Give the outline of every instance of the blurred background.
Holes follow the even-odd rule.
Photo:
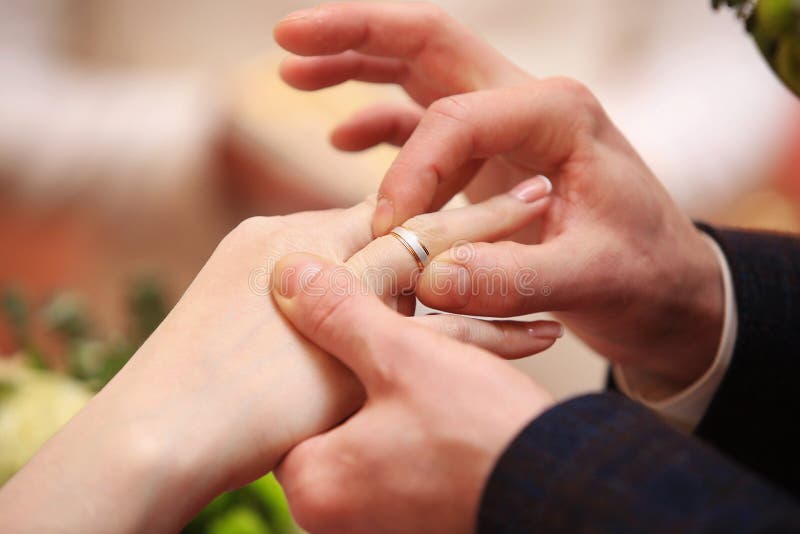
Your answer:
[[[0,397],[0,484],[114,372],[181,294],[223,235],[244,217],[351,205],[375,190],[396,152],[386,146],[357,155],[339,153],[328,145],[327,134],[336,123],[372,101],[405,98],[397,88],[352,84],[311,94],[291,90],[278,79],[276,66],[284,55],[271,40],[272,27],[284,14],[315,2],[276,0],[0,0],[0,287],[4,309],[0,327]],[[800,102],[782,86],[732,13],[712,11],[707,0],[671,0],[667,2],[564,0],[446,0],[438,3],[534,75],[567,75],[587,83],[676,199],[694,217],[723,224],[800,231]],[[569,335],[549,351],[518,364],[561,397],[601,387],[606,369],[600,359]],[[292,530],[274,481],[266,480],[258,491],[229,498],[195,526],[201,531],[248,532]]]

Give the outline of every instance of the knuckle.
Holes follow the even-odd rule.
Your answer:
[[[520,271],[521,269],[530,267],[527,262],[523,257],[525,249],[528,245],[525,245],[510,241],[505,242],[504,252],[506,252],[509,263],[514,272]]]
[[[473,340],[473,333],[470,327],[470,323],[466,318],[458,316],[449,316],[453,318],[448,320],[447,326],[450,336],[465,343],[471,343]]]
[[[275,231],[282,223],[282,217],[278,216],[272,217],[254,216],[243,220],[227,235],[234,239],[247,241],[263,239],[265,235],[268,235]]]
[[[502,242],[494,244],[482,243],[476,245],[475,254],[466,267],[472,273],[473,291],[481,296],[482,301],[496,305],[498,302],[505,315],[523,315],[527,307],[526,297],[519,292],[517,274],[527,268],[522,259],[522,245],[512,242]]]
[[[284,226],[283,217],[278,216],[274,217],[251,217],[240,222],[235,228],[230,231],[220,243],[215,254],[247,254],[256,249],[261,249],[274,244],[276,235],[280,235],[280,231]]]
[[[449,235],[447,231],[447,227],[436,213],[431,214],[421,214],[415,216],[403,223],[403,227],[414,232],[423,244],[428,244],[440,240],[442,236]]]
[[[424,19],[430,26],[437,28],[446,24],[450,18],[447,12],[439,6],[431,2],[422,2],[417,5],[417,8]]]
[[[511,278],[511,291],[508,292],[506,298],[506,309],[512,310],[513,315],[522,315],[529,313],[531,296],[523,293],[531,290],[526,286],[535,280],[525,280],[516,277],[519,274],[524,274],[528,269],[535,279],[536,273],[523,257],[523,253],[526,246],[510,241],[505,249],[507,253],[507,265],[509,265],[509,271]]]
[[[467,115],[469,108],[462,95],[451,95],[439,99],[435,101],[429,106],[428,111],[432,115],[463,123],[468,124]]]
[[[594,96],[587,86],[581,82],[572,78],[566,77],[553,77],[544,81],[555,90],[581,100],[593,99]]]
[[[345,316],[349,316],[352,309],[352,295],[348,293],[349,288],[340,286],[336,287],[323,283],[315,283],[305,291],[310,297],[315,299],[309,311],[309,322],[312,334],[327,335],[334,335],[340,330],[339,326]],[[322,273],[324,278],[333,276],[332,271]]]
[[[492,223],[498,227],[503,227],[515,220],[515,213],[512,212],[505,198],[496,198],[484,202],[478,206],[490,216],[492,221],[496,221]],[[513,204],[516,208],[518,204]]]
[[[497,334],[501,341],[501,347],[510,347],[515,340],[516,336],[515,337],[516,332],[515,328],[511,324],[504,321],[498,321],[493,323]]]
[[[463,258],[459,258],[459,263],[464,267],[472,274],[474,274],[489,265],[493,265],[497,264],[497,257],[498,251],[488,243],[479,242],[470,245],[471,249],[469,254],[465,254]],[[504,249],[501,253],[505,253]]]
[[[583,83],[572,78],[564,77],[556,77],[545,80],[544,83],[551,89],[565,96],[569,99],[569,105],[574,108],[580,110],[585,118],[596,120],[603,114],[602,107],[593,92]]]

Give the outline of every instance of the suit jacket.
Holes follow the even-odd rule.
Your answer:
[[[583,396],[561,404],[544,413],[526,427],[501,456],[486,485],[479,512],[478,530],[482,532],[578,531],[651,532],[708,531],[721,532],[800,531],[800,389],[794,373],[800,372],[800,238],[787,236],[722,230],[698,225],[718,242],[728,261],[732,274],[739,320],[736,344],[729,368],[693,438],[676,432],[647,410],[613,392]]]

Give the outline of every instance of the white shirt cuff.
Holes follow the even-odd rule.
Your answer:
[[[676,394],[657,401],[646,400],[646,389],[635,385],[631,377],[626,375],[622,367],[618,365],[612,366],[612,373],[619,390],[630,398],[650,408],[676,427],[692,432],[700,422],[724,377],[731,360],[736,340],[738,319],[735,297],[730,269],[723,253],[718,244],[710,236],[704,235],[714,251],[719,263],[722,273],[724,297],[724,322],[720,341],[714,361],[708,370],[694,383]]]

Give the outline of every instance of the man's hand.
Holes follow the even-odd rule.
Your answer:
[[[296,55],[283,62],[281,73],[286,82],[301,90],[317,90],[350,80],[400,84],[415,102],[407,105],[379,104],[362,111],[338,127],[332,134],[332,144],[343,150],[358,151],[386,142],[401,146],[407,141],[423,117],[441,110],[441,100],[452,95],[496,87],[515,86],[534,79],[436,6],[424,3],[353,3],[330,4],[289,14],[275,29],[274,34],[278,44]],[[531,175],[530,169],[512,169],[518,172],[511,181],[507,163],[498,158],[475,158],[447,177],[427,168],[425,174],[413,178],[428,182],[433,179],[444,181],[439,189],[413,187],[409,180],[411,169],[404,169],[401,161],[392,166],[379,192],[379,202],[373,222],[373,234],[382,235],[392,227],[419,213],[438,209],[477,174],[476,186],[469,196],[475,202],[508,190],[517,182]]]
[[[404,146],[380,185],[380,200],[373,219],[373,232],[380,235],[398,221],[439,206],[474,178],[470,189],[480,198],[532,174],[546,174],[554,183],[553,201],[540,224],[512,243],[480,244],[436,257],[417,288],[420,300],[436,308],[468,314],[507,316],[551,310],[587,342],[612,361],[658,374],[680,387],[698,378],[711,362],[720,337],[723,315],[722,277],[713,251],[606,115],[600,104],[583,85],[568,79],[534,80],[430,5],[372,4],[328,4],[303,13],[302,18],[287,18],[274,30],[278,42],[293,53],[315,58],[289,58],[283,68],[284,79],[298,87],[311,90],[350,79],[400,83],[422,107],[415,114],[388,109],[362,114],[335,132],[334,143],[347,149],[360,149],[386,140]],[[521,272],[535,270],[535,285],[514,292]],[[449,276],[467,290],[444,293],[435,286]],[[500,277],[512,291],[500,295],[490,287]],[[382,72],[372,67],[391,64],[395,67]],[[417,88],[426,84],[437,90],[422,92]]]
[[[305,528],[313,532],[473,532],[482,489],[497,459],[519,430],[553,403],[552,397],[521,372],[509,366],[487,351],[455,341],[421,324],[417,324],[392,311],[359,285],[359,279],[347,270],[313,255],[295,254],[280,260],[275,273],[290,281],[275,298],[282,311],[302,334],[347,365],[366,387],[367,404],[341,426],[307,440],[292,450],[276,472],[289,500],[294,517]],[[338,290],[348,275],[353,291],[346,293]]]

